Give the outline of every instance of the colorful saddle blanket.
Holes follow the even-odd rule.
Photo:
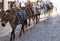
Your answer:
[[[17,16],[19,21],[20,20],[22,20],[20,19],[26,20],[27,18],[26,14],[24,10],[20,10],[22,11],[18,12]]]
[[[22,20],[22,19],[26,20],[27,18],[26,14],[24,10],[16,9],[12,9],[12,12],[16,13],[17,11],[16,17],[17,15],[18,20]]]

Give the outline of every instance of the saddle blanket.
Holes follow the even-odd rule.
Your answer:
[[[19,21],[20,20],[22,20],[20,19],[26,20],[27,18],[26,14],[24,10],[20,10],[22,11],[18,12],[17,16]]]
[[[46,4],[47,11],[49,11],[51,7],[50,8],[50,4]]]

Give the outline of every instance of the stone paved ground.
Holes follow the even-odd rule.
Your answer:
[[[19,37],[19,32],[16,33],[16,37],[15,41],[60,41],[60,16],[58,16],[44,21],[42,22],[40,22],[33,27],[35,28],[30,29],[25,32],[26,33],[21,35],[23,36]],[[10,37],[10,33],[9,35],[2,37],[0,37],[0,41],[9,41]],[[18,28],[19,28],[19,27],[18,26]]]

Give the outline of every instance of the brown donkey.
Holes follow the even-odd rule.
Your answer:
[[[37,15],[31,12],[30,12],[29,8],[30,9],[29,7],[19,7],[23,10],[25,10],[27,17],[28,20],[29,18],[29,27],[30,25],[30,20],[32,19],[34,21],[36,16]]]
[[[20,33],[20,37],[21,35],[23,30],[23,33],[25,33],[24,28],[25,23],[27,25],[26,21],[28,20],[25,20],[25,22],[22,18],[20,21],[20,23],[18,22],[18,18],[17,18],[16,14],[13,13],[9,10],[5,11],[7,12],[2,11],[1,14],[2,14],[1,19],[1,26],[2,24],[3,28],[8,21],[10,25],[11,25],[12,29],[10,41],[13,41],[15,38],[15,30],[18,24],[21,24],[22,24],[21,30]]]

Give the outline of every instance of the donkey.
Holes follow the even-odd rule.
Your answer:
[[[12,32],[11,32],[11,38],[10,38],[10,41],[13,41],[15,39],[15,29],[16,29],[17,25],[21,24],[22,25],[21,30],[19,35],[21,36],[22,32],[25,33],[24,28],[25,25],[27,25],[27,23],[26,23],[27,20],[25,20],[21,17],[21,20],[18,20],[18,18],[17,15],[16,15],[17,13],[14,14],[11,10],[7,10],[6,12],[4,11],[1,12],[2,16],[1,16],[1,25],[4,27],[7,24],[8,21],[11,26],[12,29]],[[18,21],[20,21],[20,23]],[[22,16],[20,15],[20,16]]]
[[[50,13],[53,9],[54,7],[52,2],[47,2],[49,3],[44,4],[43,8],[44,6],[44,13],[49,13],[47,18],[50,17]]]

